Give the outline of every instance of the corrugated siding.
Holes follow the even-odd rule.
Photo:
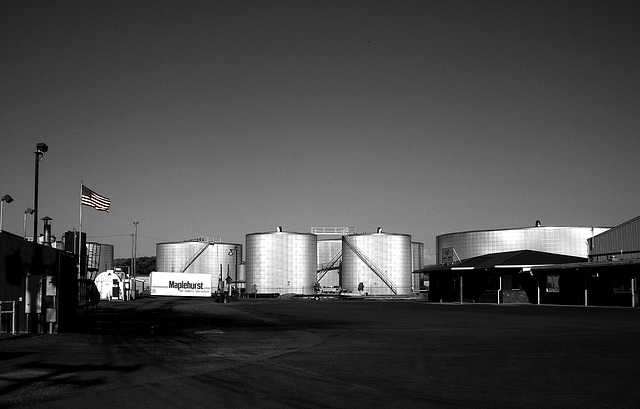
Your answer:
[[[313,294],[313,286],[316,281],[317,253],[317,235],[287,232],[274,232],[271,233],[246,234],[246,288],[250,292],[255,284],[258,293],[280,293]]]
[[[621,252],[626,253],[640,251],[640,217],[631,220],[609,230],[593,238],[593,247],[590,254],[616,254]]]
[[[207,248],[187,269],[184,273],[203,274],[210,274],[212,282],[212,291],[217,290],[219,278],[222,274],[223,279],[229,274],[234,281],[237,274],[236,260],[240,264],[242,260],[242,245],[234,243],[215,243]],[[186,263],[206,242],[197,241],[184,241],[186,242],[163,243],[156,244],[156,271],[163,272],[178,272]],[[235,251],[239,251],[236,258]]]
[[[397,289],[397,294],[411,294],[412,289],[411,272],[412,265],[411,250],[411,236],[398,234],[375,233],[349,236],[352,243],[376,265],[385,272],[387,276],[395,285]],[[342,267],[342,284],[344,288],[357,293],[358,284],[362,282],[369,295],[389,295],[394,294],[363,261],[344,243],[342,247],[343,262]]]

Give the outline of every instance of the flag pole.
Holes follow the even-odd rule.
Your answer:
[[[80,195],[79,200],[80,200],[79,219],[79,228],[80,236],[81,238],[82,230],[82,193],[83,181],[81,181]]]
[[[80,194],[79,201],[80,199],[79,220],[79,228],[78,247],[77,251],[78,257],[78,270],[80,276],[82,273],[81,269],[82,267],[81,259],[82,255],[82,200],[83,180],[81,180]]]

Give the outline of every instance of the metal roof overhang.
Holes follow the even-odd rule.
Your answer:
[[[533,269],[563,265],[562,262],[570,264],[582,264],[583,258],[529,250],[520,250],[508,252],[488,254],[467,259],[455,264],[449,265],[430,266],[413,272],[414,273],[422,273],[454,271],[462,272],[465,271],[480,270],[487,271],[492,270],[519,269],[525,272],[529,272]]]
[[[640,268],[640,260],[619,260],[621,261],[595,262],[586,262],[576,263],[558,264],[535,266],[534,270],[538,271],[555,270],[578,270],[582,269],[586,270],[601,269],[611,269],[634,268]]]

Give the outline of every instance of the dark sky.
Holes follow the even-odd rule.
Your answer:
[[[115,244],[116,257],[130,257],[133,221],[139,221],[138,255],[155,255],[155,243],[207,236],[244,244],[245,234],[276,229],[309,233],[311,226],[354,226],[358,232],[383,230],[408,235],[433,250],[436,235],[445,232],[530,226],[539,218],[546,226],[613,226],[640,214],[638,186],[640,141],[640,3],[628,1],[27,1],[0,2],[1,170],[0,194],[10,194],[15,201],[4,206],[4,229],[22,235],[24,209],[33,205],[35,143],[46,142],[50,148],[40,164],[39,217],[51,216],[55,236],[79,226],[80,181],[113,201],[109,214],[82,208],[83,229],[93,241]]]

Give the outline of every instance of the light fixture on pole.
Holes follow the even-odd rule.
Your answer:
[[[37,243],[38,238],[37,234],[38,224],[38,190],[39,168],[39,163],[44,155],[48,150],[48,146],[44,143],[37,143],[36,147],[35,156],[35,179],[34,198],[34,202],[33,233],[33,242]]]
[[[2,196],[0,204],[0,232],[4,231],[3,230],[3,211],[4,203],[10,203],[14,200],[13,199],[10,195],[6,194],[7,195]]]
[[[23,236],[26,240],[26,232],[27,218],[27,214],[29,214],[33,215],[34,211],[32,208],[28,207],[29,208],[25,209],[24,215],[23,228],[24,229]]]

